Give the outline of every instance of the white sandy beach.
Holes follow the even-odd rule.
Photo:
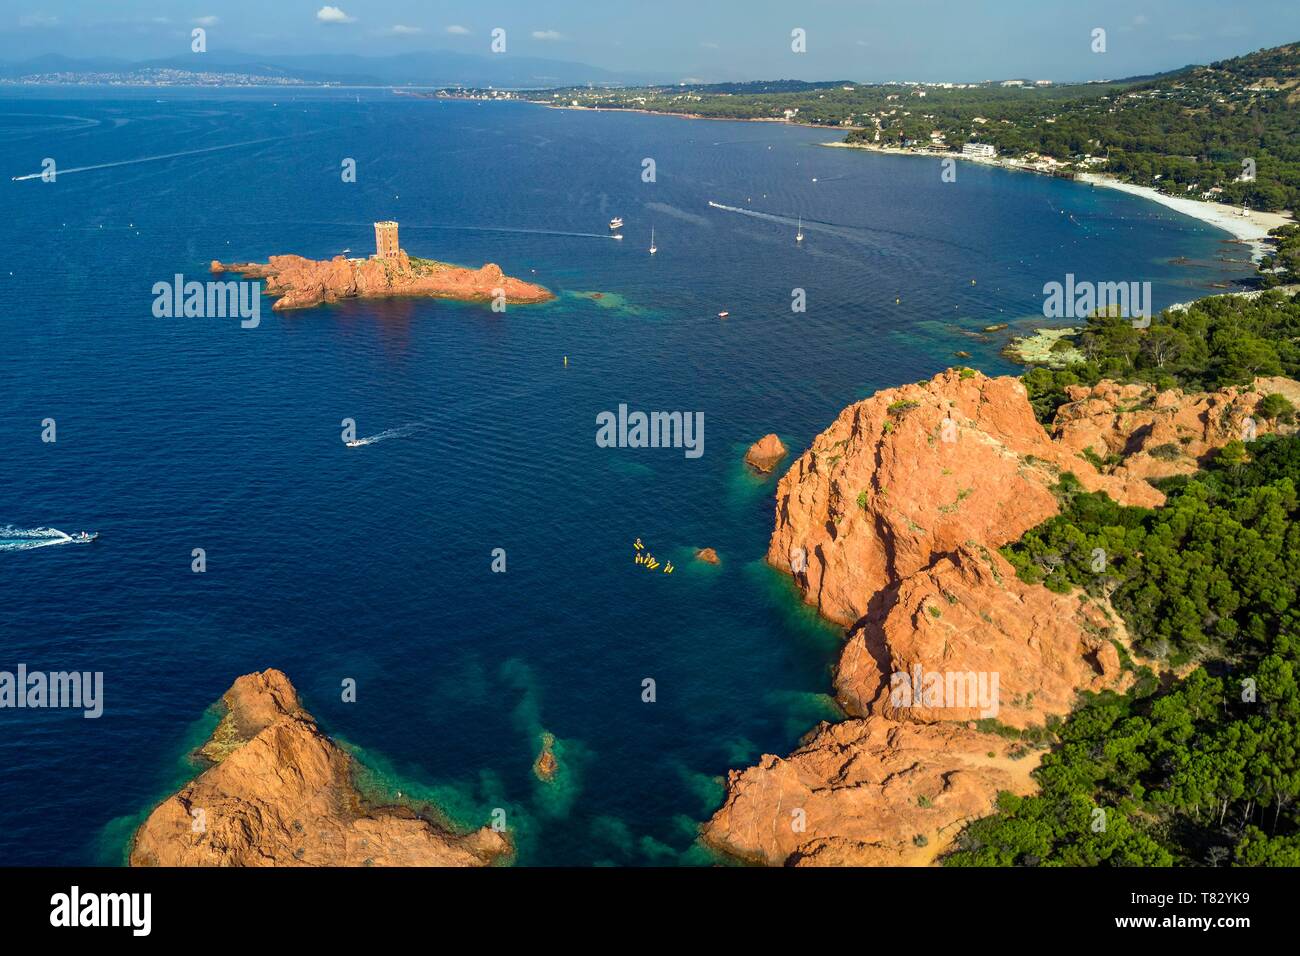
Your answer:
[[[1151,200],[1197,220],[1229,233],[1234,239],[1250,244],[1255,262],[1271,250],[1267,235],[1271,229],[1296,222],[1292,214],[1265,212],[1252,210],[1244,217],[1240,208],[1226,204],[1164,194],[1153,188],[1123,182],[1107,174],[1086,172],[1076,174],[1073,181],[1117,190]],[[969,157],[954,153],[932,153],[893,147],[883,147],[876,144],[857,144],[838,141],[820,144],[831,147],[854,148],[891,155],[923,156],[929,158],[953,158],[968,162],[1014,170],[1041,172],[1046,171],[1002,158]]]
[[[1220,203],[1167,195],[1152,188],[1122,182],[1104,174],[1083,173],[1076,176],[1076,181],[1118,190],[1148,199],[1227,232],[1237,239],[1249,243],[1253,251],[1253,258],[1257,260],[1267,252],[1270,246],[1265,242],[1271,229],[1294,222],[1293,218],[1287,214],[1256,211],[1252,210],[1244,217],[1239,208]]]

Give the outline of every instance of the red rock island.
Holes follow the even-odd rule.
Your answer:
[[[237,272],[249,278],[266,280],[266,293],[279,296],[273,307],[277,310],[304,308],[348,298],[374,298],[400,296],[422,296],[468,301],[489,301],[501,297],[507,304],[527,304],[547,301],[555,297],[547,288],[504,275],[499,266],[489,263],[476,270],[411,256],[397,245],[397,222],[379,222],[375,224],[377,253],[369,259],[335,257],[329,260],[312,260],[296,255],[270,256],[268,263],[211,263],[211,273]]]
[[[469,833],[456,832],[403,804],[375,805],[360,791],[353,757],[322,732],[302,706],[293,686],[281,671],[270,669],[239,677],[223,697],[224,715],[209,741],[198,752],[209,768],[154,809],[135,835],[129,858],[131,866],[484,866],[507,861],[514,850],[505,835],[486,826]]]

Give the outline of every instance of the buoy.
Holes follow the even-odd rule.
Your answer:
[[[567,356],[566,354],[564,357],[564,366],[567,367],[568,363]]]
[[[901,302],[901,298],[896,298],[896,304],[900,304]]]

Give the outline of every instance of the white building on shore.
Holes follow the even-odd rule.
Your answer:
[[[991,144],[983,143],[967,142],[962,147],[962,155],[967,157],[978,158],[992,158],[996,156],[996,148]]]

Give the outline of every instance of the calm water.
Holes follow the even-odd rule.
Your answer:
[[[0,710],[0,864],[114,862],[132,823],[176,784],[205,710],[239,674],[274,665],[286,671],[326,730],[357,746],[383,785],[437,800],[467,825],[505,807],[526,863],[698,863],[694,829],[719,803],[724,772],[790,746],[832,708],[826,695],[837,636],[799,604],[784,579],[763,566],[774,484],[749,477],[739,459],[749,441],[776,430],[797,453],[848,403],[881,387],[931,376],[963,349],[987,372],[1011,370],[972,330],[1036,313],[1043,283],[1073,272],[1081,278],[1153,281],[1157,306],[1203,294],[1209,282],[1246,274],[1245,253],[1218,233],[1127,195],[967,165],[946,185],[935,162],[820,148],[828,133],[780,126],[432,101],[377,93],[74,90],[6,91],[0,99],[0,529],[0,669],[103,670],[106,714],[96,721],[65,711]],[[354,303],[265,317],[257,330],[228,319],[153,318],[151,285],[178,272],[203,280],[209,260],[369,253],[379,218],[398,219],[409,252],[475,266],[487,260],[559,292],[557,303],[495,314],[485,308],[420,300]],[[595,447],[595,415],[618,406],[705,413],[705,454]],[[42,527],[103,532],[95,546],[16,547],[19,532]],[[546,788],[529,771],[543,728],[560,738],[562,780]],[[225,145],[236,148],[18,182],[50,156],[65,170]],[[398,436],[353,450],[339,440],[344,416],[365,436],[406,428]],[[679,570],[667,576],[632,563],[636,537]],[[628,219],[622,243],[603,238],[614,214]],[[690,559],[704,545],[722,554],[717,569]],[[507,574],[490,573],[491,549],[507,549]],[[208,572],[191,573],[191,549],[206,549]],[[41,443],[44,418],[57,420],[57,444]],[[358,702],[340,701],[343,679],[358,681]],[[807,313],[791,312],[792,289],[806,289]],[[357,183],[341,182],[343,159],[357,160]],[[798,249],[789,220],[802,215],[807,239]],[[643,158],[656,160],[657,183],[641,181]],[[643,679],[656,680],[657,702],[641,702]],[[779,218],[712,209],[709,200]],[[652,224],[660,253],[646,254]]]

